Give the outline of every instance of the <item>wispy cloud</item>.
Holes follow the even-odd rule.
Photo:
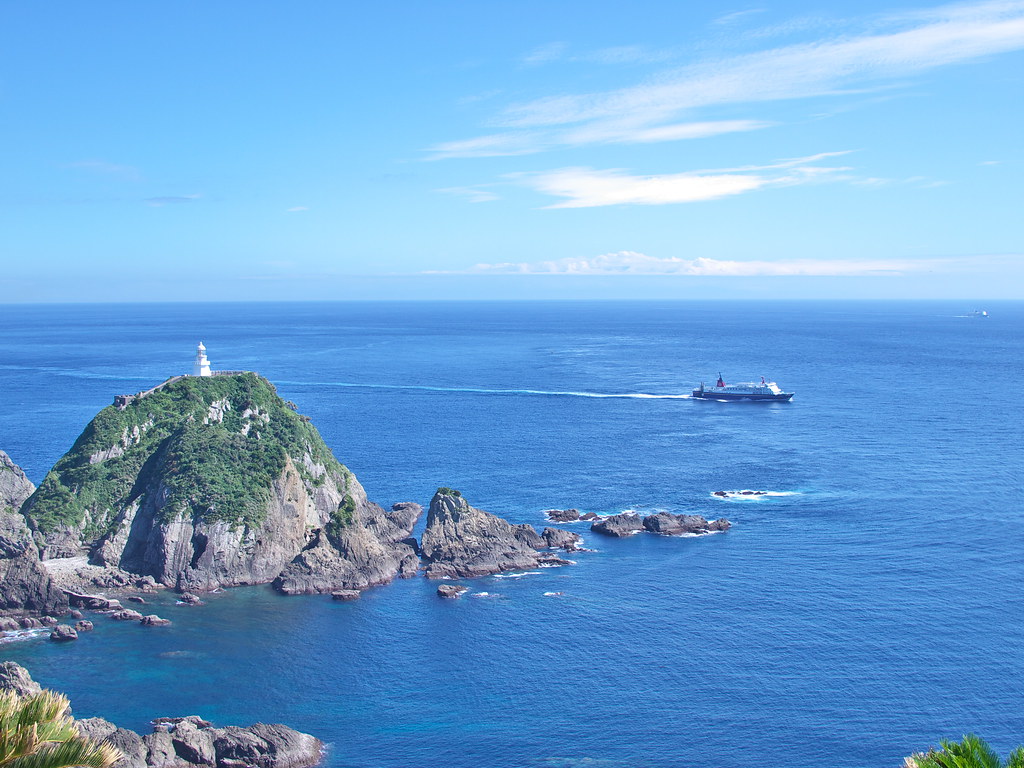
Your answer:
[[[299,212],[304,212],[309,210],[309,208],[305,206],[295,206],[287,209],[286,208],[286,212],[292,213]]]
[[[635,205],[656,205],[686,203],[717,199],[753,191],[769,186],[786,186],[846,178],[841,175],[852,169],[845,166],[825,166],[817,164],[820,160],[848,153],[832,152],[801,158],[782,160],[766,165],[647,176],[631,175],[619,169],[599,170],[588,168],[567,168],[533,174],[518,174],[508,177],[539,192],[563,199],[548,208],[580,208],[630,204]]]
[[[1024,0],[996,0],[981,3],[959,4],[863,21],[861,34],[846,34],[668,70],[638,85],[610,91],[547,97],[509,106],[492,121],[506,131],[430,147],[431,157],[473,157],[529,153],[557,147],[599,143],[665,141],[691,137],[684,131],[673,131],[672,126],[695,122],[687,117],[698,110],[724,106],[800,99],[890,87],[903,79],[939,67],[957,64],[1024,48]],[[527,59],[537,64],[565,56],[565,44],[551,44],[533,52]],[[765,127],[767,123],[747,119],[745,131]]]
[[[459,196],[472,203],[479,203],[488,202],[499,199],[499,196],[488,188],[489,185],[480,185],[476,186],[443,188],[435,191]]]
[[[568,47],[567,43],[563,42],[552,42],[536,48],[529,52],[522,59],[522,64],[529,67],[543,65],[561,59]]]
[[[141,181],[143,177],[138,168],[129,165],[119,164],[97,159],[90,159],[64,164],[62,168],[77,170],[81,170],[96,174],[113,177],[126,181]]]
[[[172,205],[190,203],[202,197],[198,194],[190,194],[192,195],[174,196],[160,196],[147,198],[143,201],[152,207],[162,207],[166,205]]]
[[[513,263],[478,264],[465,272],[475,274],[575,275],[687,276],[750,277],[773,276],[847,276],[892,275],[932,269],[943,260],[900,260],[868,259],[863,260],[797,259],[737,261],[701,257],[690,259],[674,257],[660,258],[633,251],[621,251],[588,258],[566,258],[548,261]]]

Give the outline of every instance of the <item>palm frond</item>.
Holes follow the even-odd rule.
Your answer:
[[[1024,746],[1019,746],[1010,753],[1006,764],[1006,768],[1024,768]]]
[[[22,755],[7,763],[3,768],[109,768],[122,757],[122,753],[112,746],[105,744],[96,744],[82,737],[76,737],[66,741],[44,744],[30,754]]]

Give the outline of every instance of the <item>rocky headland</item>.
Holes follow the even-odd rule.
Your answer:
[[[311,422],[278,396],[271,382],[251,373],[211,377],[182,377],[138,396],[122,397],[98,414],[20,508],[44,561],[87,557],[84,572],[98,587],[140,587],[143,580],[184,591],[206,591],[226,586],[272,583],[283,592],[323,592],[386,583],[399,574],[415,572],[416,550],[406,541],[421,511],[417,504],[398,505],[387,511],[370,501],[356,477],[334,457]]]
[[[121,752],[122,756],[113,768],[190,768],[195,765],[210,768],[308,768],[321,762],[324,747],[318,739],[280,724],[256,724],[245,728],[233,726],[219,728],[197,716],[157,718],[152,732],[144,736],[98,717],[74,721],[79,733],[95,742],[109,744]],[[2,662],[0,666],[0,691],[9,690],[24,696],[39,693],[41,688],[24,668],[12,662]]]

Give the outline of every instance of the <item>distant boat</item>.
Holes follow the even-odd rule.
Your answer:
[[[985,318],[989,317],[987,310],[975,310],[969,314],[970,317]]]
[[[791,400],[795,393],[782,391],[775,382],[767,382],[762,376],[760,383],[750,382],[727,385],[720,374],[716,383],[713,387],[706,387],[702,381],[699,388],[692,390],[692,397],[699,399],[734,401],[778,401],[785,402]]]

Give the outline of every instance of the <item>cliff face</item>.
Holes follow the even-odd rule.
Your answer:
[[[308,420],[279,398],[271,383],[252,373],[231,376],[179,379],[143,397],[102,410],[25,504],[25,513],[43,543],[46,557],[66,557],[87,545],[92,562],[154,577],[163,584],[187,591],[274,581],[297,555],[316,572],[317,583],[330,589],[334,573],[376,565],[371,584],[393,579],[408,552],[399,542],[410,534],[413,522],[400,516],[382,525],[380,508],[370,503],[356,477],[337,461]],[[313,550],[323,550],[319,561],[307,554]],[[310,585],[293,591],[319,591]]]
[[[0,450],[0,612],[60,614],[67,610],[67,598],[55,585],[40,561],[40,557],[24,518],[18,510],[35,489],[22,470],[12,462],[6,453]]]
[[[472,507],[457,491],[442,487],[434,496],[429,507],[426,527],[421,540],[422,555],[426,563],[426,575],[430,578],[458,578],[483,576],[509,570],[536,568],[541,558],[534,547],[544,546],[543,541],[529,525],[515,526],[492,514]]]

